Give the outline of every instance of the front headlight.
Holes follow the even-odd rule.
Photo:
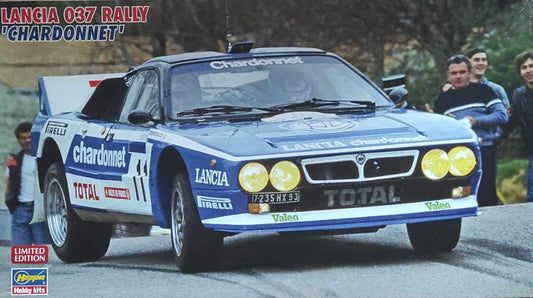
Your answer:
[[[270,173],[270,181],[272,185],[276,190],[281,191],[290,191],[296,188],[300,180],[300,172],[297,166],[293,163],[289,161],[280,161],[273,166]]]
[[[433,149],[425,154],[422,160],[421,165],[422,171],[426,177],[432,180],[437,180],[443,178],[448,172],[450,165],[449,158],[445,151],[438,149]]]
[[[463,146],[458,146],[449,151],[448,156],[449,156],[450,166],[449,171],[452,175],[457,176],[465,176],[469,174],[473,170],[476,165],[476,157],[472,150],[467,147]]]
[[[251,162],[242,167],[239,173],[238,178],[240,186],[247,192],[258,192],[264,189],[268,182],[268,172],[266,168],[262,164],[255,162]]]

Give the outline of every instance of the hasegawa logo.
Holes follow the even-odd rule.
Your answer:
[[[213,209],[224,210],[232,210],[233,208],[231,201],[229,198],[218,198],[202,196],[198,195],[200,196],[197,196],[198,207],[201,208]]]
[[[12,276],[11,283],[11,295],[48,295],[48,268],[11,268],[11,275]]]
[[[95,148],[85,144],[82,140],[79,145],[76,145],[73,149],[72,153],[73,161],[77,163],[95,165],[108,167],[125,168],[126,166],[126,151],[124,146],[119,150],[105,149],[103,144],[100,145],[100,148]]]
[[[28,264],[39,264],[48,263],[48,247],[45,245],[21,245],[17,246],[11,246],[11,259],[12,263],[17,264],[25,263]]]
[[[197,183],[213,185],[220,186],[229,186],[227,175],[227,173],[222,171],[209,169],[202,169],[196,168],[195,171],[195,182]]]

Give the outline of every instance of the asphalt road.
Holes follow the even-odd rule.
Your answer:
[[[481,208],[481,214],[475,218],[464,219],[461,240],[454,252],[436,255],[418,255],[411,249],[405,226],[391,226],[372,234],[307,237],[279,236],[275,234],[247,234],[226,238],[222,263],[218,271],[194,274],[181,274],[175,266],[171,252],[170,235],[113,239],[109,251],[103,259],[91,263],[67,264],[60,262],[52,251],[47,266],[10,264],[10,247],[0,247],[0,297],[10,296],[10,268],[31,267],[49,267],[49,297],[342,297],[533,297],[533,203]]]

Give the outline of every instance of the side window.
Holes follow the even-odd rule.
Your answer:
[[[100,83],[96,88],[94,92],[81,112],[86,115],[99,119],[110,121],[115,121],[117,120],[126,94],[128,89],[123,78],[111,78],[101,81]]]
[[[149,112],[153,118],[158,119],[160,118],[160,113],[158,101],[160,96],[159,91],[159,84],[158,73],[153,70],[144,70],[146,71],[141,71],[129,80],[130,87],[119,119],[120,122],[128,122],[127,118],[130,113],[135,110],[141,110]]]

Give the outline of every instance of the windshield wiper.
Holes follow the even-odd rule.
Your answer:
[[[215,105],[213,106],[205,107],[182,111],[177,113],[177,117],[192,116],[198,116],[215,113],[216,114],[228,114],[236,112],[250,112],[255,109],[272,112],[277,110],[269,108],[251,107],[238,106],[222,105]]]
[[[366,108],[370,108],[375,110],[375,102],[371,101],[351,100],[353,101],[345,100],[329,100],[317,98],[313,98],[313,99],[301,102],[276,105],[271,107],[273,109],[277,109],[278,111],[293,110],[309,108],[316,108],[330,106],[338,106],[342,104],[355,104],[358,106],[355,108],[362,108],[359,106],[363,105],[365,109]]]

